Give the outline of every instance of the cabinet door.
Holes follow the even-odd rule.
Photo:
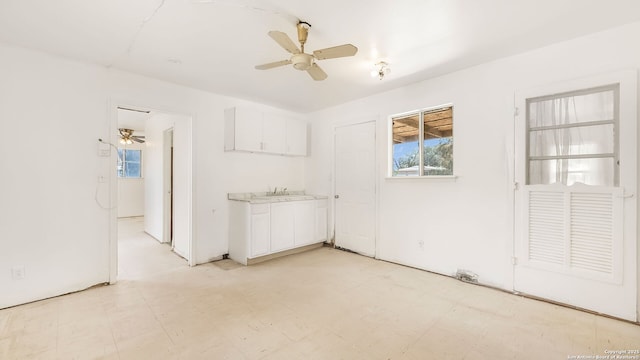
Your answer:
[[[270,217],[268,204],[262,204],[257,208],[252,204],[251,225],[251,235],[250,258],[265,255],[270,252]],[[266,207],[266,211],[262,209]]]
[[[262,113],[254,109],[237,107],[235,109],[235,150],[242,150],[246,151],[259,152],[263,150],[262,141]]]
[[[271,252],[275,252],[292,248],[294,245],[294,238],[295,234],[294,227],[294,218],[295,208],[293,202],[285,202],[281,203],[271,203]]]
[[[327,199],[321,199],[315,201],[317,205],[316,212],[315,240],[318,242],[327,241]]]
[[[305,121],[294,119],[287,119],[286,124],[286,152],[288,155],[305,156],[307,155],[307,125]]]
[[[316,204],[314,199],[309,201],[295,201],[295,246],[302,246],[314,243],[315,226],[315,220]]]
[[[285,118],[271,114],[265,113],[262,124],[262,135],[263,151],[266,152],[276,154],[285,154],[286,142],[286,122]]]

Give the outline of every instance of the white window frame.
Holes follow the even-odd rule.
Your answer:
[[[619,119],[620,87],[618,83],[588,88],[549,95],[535,97],[526,99],[526,115],[525,119],[526,125],[526,136],[525,140],[526,152],[525,177],[527,185],[531,184],[530,165],[532,161],[544,160],[581,159],[612,158],[614,162],[613,186],[618,186],[619,182]],[[604,91],[613,91],[614,97],[614,108],[613,119],[605,119],[596,121],[544,126],[532,128],[530,125],[530,103],[541,101],[561,98],[578,95],[587,95]],[[609,125],[613,125],[613,153],[584,154],[570,155],[561,155],[533,156],[530,154],[531,144],[531,133],[537,131],[556,130],[570,128],[578,128],[599,125]]]
[[[139,160],[140,168],[140,177],[120,176],[120,172],[116,168],[116,175],[118,179],[132,179],[134,180],[143,178],[143,153],[142,149],[134,149],[118,148],[118,151],[122,151],[123,156],[122,163],[123,168],[122,173],[124,176],[126,173],[125,167],[126,161],[126,151],[136,151],[140,152],[140,162]],[[120,157],[118,153],[118,162],[120,162]]]
[[[456,178],[455,171],[455,144],[452,153],[453,164],[452,169],[452,175],[424,175],[424,167],[419,165],[423,165],[424,149],[424,113],[445,108],[452,108],[452,127],[453,125],[453,113],[454,103],[447,103],[439,105],[433,106],[396,114],[389,116],[387,121],[388,129],[388,139],[387,143],[388,147],[388,166],[386,179],[401,179],[405,180],[412,179],[440,179],[444,180]],[[419,135],[419,156],[418,175],[402,176],[393,175],[393,168],[394,164],[393,157],[393,123],[394,119],[417,114],[419,117],[419,127],[418,131]],[[452,134],[452,140],[454,137]]]

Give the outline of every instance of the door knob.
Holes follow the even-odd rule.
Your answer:
[[[335,196],[334,194],[334,198],[336,199],[339,199],[340,196],[336,194]]]

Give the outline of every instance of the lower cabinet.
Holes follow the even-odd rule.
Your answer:
[[[255,257],[265,255],[270,252],[270,211],[269,204],[256,204],[251,206],[251,222],[250,226],[251,232],[250,236],[251,240],[249,250],[251,257]]]
[[[315,201],[316,205],[316,210],[315,233],[315,242],[326,242],[328,239],[328,214],[327,210],[328,206],[328,199],[319,199]]]
[[[314,234],[316,210],[316,200],[311,200],[309,201],[299,201],[295,203],[294,225],[295,237],[295,246],[305,246],[316,242]]]
[[[271,252],[275,252],[293,248],[295,243],[295,228],[294,224],[295,210],[295,203],[291,202],[284,202],[280,203],[271,203],[271,226],[270,230],[271,246]]]
[[[230,201],[229,255],[231,259],[246,265],[248,259],[259,257],[316,243],[327,241],[327,199],[309,200],[254,204],[248,202]]]

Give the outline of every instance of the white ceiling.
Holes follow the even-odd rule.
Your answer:
[[[295,0],[0,0],[0,41],[145,75],[217,93],[259,102],[299,112],[313,111],[509,55],[627,23],[640,20],[640,0],[628,0],[348,0],[301,1]],[[285,31],[296,43],[295,25],[299,19],[312,24],[306,48],[309,51],[350,42],[360,49],[355,57],[323,60],[318,63],[330,75],[325,81],[313,81],[308,75],[289,66],[262,71],[254,69],[254,65],[286,59],[289,55],[266,34],[271,30]],[[370,76],[373,63],[382,59],[390,64],[392,72],[382,81]]]
[[[150,113],[149,113],[127,109],[121,109],[119,108],[117,112],[118,128],[124,128],[131,129],[135,131],[135,135],[143,135],[145,130],[146,125],[146,121],[150,118]]]

